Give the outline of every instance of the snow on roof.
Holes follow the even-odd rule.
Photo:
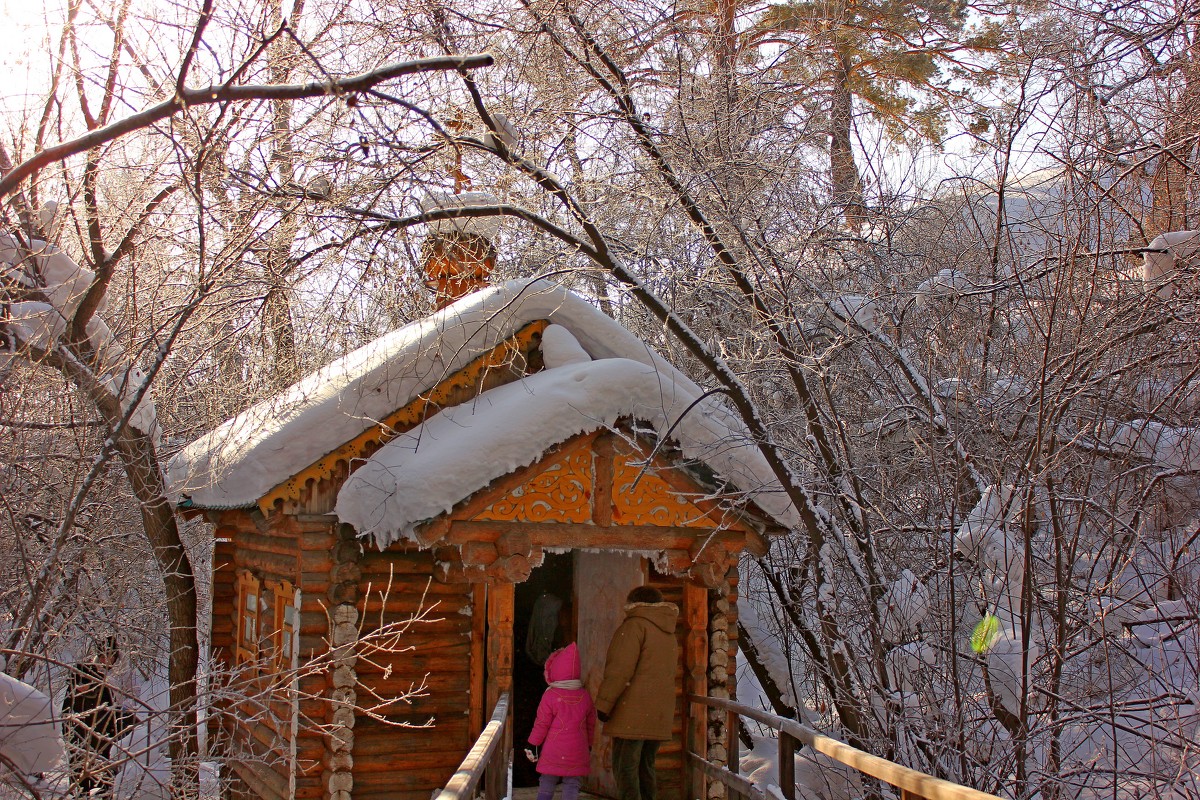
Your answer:
[[[750,439],[731,430],[727,413],[708,398],[697,403],[701,393],[695,385],[643,363],[621,357],[564,364],[483,393],[472,402],[443,410],[412,430],[388,443],[348,478],[337,497],[336,514],[364,535],[371,534],[381,549],[411,534],[417,524],[452,509],[457,502],[487,486],[490,482],[535,461],[550,448],[578,434],[613,426],[619,418],[630,417],[652,425],[657,435],[678,440],[685,457],[697,459],[733,483],[786,524],[792,523],[784,494],[767,471]]]
[[[531,377],[510,386],[506,395],[485,394],[448,416],[443,412],[379,452],[413,452],[415,441],[439,442],[447,436],[432,419],[467,420],[471,413],[499,405],[510,414],[522,411],[525,402],[504,399],[515,393],[525,401],[534,390],[573,405],[575,414],[593,421],[591,431],[622,416],[644,416],[647,423],[675,417],[703,392],[696,385],[634,335],[576,295],[546,280],[526,280],[495,286],[473,294],[427,318],[403,327],[337,360],[278,395],[256,405],[184,448],[167,466],[170,497],[203,508],[247,508],[292,475],[348,441],[531,322],[545,319],[566,329],[590,358],[619,360],[622,364],[596,366],[575,356],[563,356],[558,371],[581,363],[580,382],[596,395],[562,389],[563,376]],[[744,492],[758,490],[753,501],[787,527],[795,523],[796,513],[759,454],[749,443],[739,419],[720,403],[710,398],[689,414],[681,429],[696,430],[693,444],[675,430],[685,453],[700,458]],[[502,469],[470,490],[465,479],[454,486],[463,492],[455,501],[504,473],[535,460],[548,447],[574,434],[563,432],[575,423],[560,423],[553,436],[540,430],[530,445],[541,449],[529,456],[505,449],[502,457],[476,438],[469,456],[449,446],[442,459],[458,459],[459,469],[472,461],[488,461],[487,473]],[[600,377],[645,391],[619,408]],[[700,432],[702,417],[728,442],[718,448]],[[402,531],[424,517],[416,516],[404,522],[375,522],[393,532]],[[482,426],[473,424],[474,437],[484,436]],[[431,446],[415,449],[426,459]],[[406,513],[429,516],[428,509]],[[570,420],[570,411],[555,412]],[[654,391],[654,403],[644,392]],[[437,510],[447,507],[443,497]]]

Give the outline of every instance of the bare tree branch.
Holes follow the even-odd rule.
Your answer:
[[[224,103],[237,103],[255,100],[279,100],[348,95],[368,90],[383,82],[408,75],[437,71],[474,69],[492,65],[493,57],[486,54],[440,57],[393,63],[361,74],[330,82],[312,82],[303,84],[231,86],[227,84],[181,91],[174,97],[132,116],[92,131],[85,135],[50,147],[17,165],[0,180],[0,198],[13,193],[22,181],[49,165],[81,153],[178,114],[186,108]]]

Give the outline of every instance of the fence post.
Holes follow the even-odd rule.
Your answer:
[[[735,775],[739,775],[740,761],[739,716],[736,711],[728,710],[726,724],[728,757],[727,769]]]
[[[780,788],[786,800],[795,800],[796,796],[795,769],[794,757],[799,743],[797,739],[785,731],[780,730],[778,740]]]

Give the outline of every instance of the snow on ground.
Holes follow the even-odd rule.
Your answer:
[[[52,701],[48,696],[34,687],[0,671],[0,754],[24,775],[29,776],[50,770],[63,754]]]
[[[1186,263],[1194,259],[1200,251],[1200,231],[1186,230],[1163,233],[1157,236],[1148,244],[1143,253],[1143,282],[1147,291],[1154,291],[1162,299],[1169,299],[1173,294],[1174,282],[1179,276],[1177,259],[1181,259]]]
[[[260,403],[188,446],[175,457],[168,469],[171,497],[205,508],[248,507],[301,466],[311,464],[531,322],[543,318],[568,330],[586,356],[593,359],[632,361],[619,369],[611,364],[596,368],[611,376],[616,370],[651,389],[667,388],[667,397],[652,404],[644,398],[637,402],[656,407],[656,419],[670,409],[682,412],[681,399],[699,397],[702,390],[634,335],[574,294],[548,281],[527,280],[491,287],[463,299],[432,316],[399,329],[335,361],[269,401]],[[743,490],[760,490],[754,501],[787,527],[797,520],[795,508],[777,486],[762,457],[747,445],[740,420],[721,403],[706,401],[693,415],[704,418],[704,425],[741,439],[722,449],[735,453],[740,472],[724,474]],[[473,401],[436,426],[463,424],[477,408],[484,414],[499,401],[520,408],[531,395],[530,385],[573,398],[575,418],[610,419],[611,409],[585,406],[579,393],[565,392],[560,378],[521,381],[506,394]],[[404,520],[383,522],[369,509],[359,507],[357,518],[385,538],[399,534],[426,514],[444,507],[445,497],[404,512]],[[416,451],[416,443],[430,434],[424,427],[419,434],[406,436],[390,452]],[[579,352],[563,353],[562,369],[580,360]],[[523,460],[510,451],[496,461],[516,465]],[[436,428],[430,441],[449,441],[450,433]],[[603,390],[584,368],[578,379]],[[355,515],[350,499],[339,509]],[[515,392],[519,400],[504,400]],[[482,427],[473,422],[476,436]]]
[[[170,734],[168,709],[170,705],[168,683],[163,675],[137,681],[134,701],[125,705],[136,712],[142,721],[114,745],[113,760],[122,759],[124,763],[116,777],[117,796],[134,800],[165,800],[169,797],[170,765],[168,754],[168,742]]]
[[[863,796],[855,772],[830,758],[804,747],[795,756],[796,797],[805,798],[819,798],[823,800],[846,800]],[[773,737],[751,735],[755,747],[741,755],[739,772],[770,796],[780,797],[778,740]]]
[[[795,754],[795,769],[797,796],[814,800],[846,800],[862,796],[856,773],[823,755],[805,747]],[[779,757],[777,737],[766,728],[749,719],[745,719],[754,746],[748,750],[740,743],[739,774],[752,782],[770,798],[782,798],[779,786]],[[765,635],[754,612],[743,598],[738,598],[739,619],[755,637],[756,646],[766,662],[774,680],[789,696],[784,700],[790,703],[790,678],[785,656],[778,650],[777,642]],[[739,652],[737,667],[737,702],[766,710],[771,710],[756,678]],[[802,718],[802,723],[812,727],[815,720]],[[804,709],[800,708],[802,717],[807,715]],[[749,609],[749,618],[742,615]]]
[[[531,463],[551,447],[579,434],[614,425],[619,418],[630,417],[652,425],[659,436],[669,435],[680,443],[685,457],[698,459],[731,481],[764,507],[773,505],[767,492],[778,491],[752,443],[730,427],[728,418],[712,398],[702,399],[698,388],[648,364],[623,358],[592,359],[565,328],[550,329],[547,370],[485,392],[470,402],[443,411],[385,445],[347,479],[338,496],[336,512],[340,519],[353,525],[361,535],[371,534],[380,548],[411,534],[416,524],[449,510],[459,501],[504,475]]]

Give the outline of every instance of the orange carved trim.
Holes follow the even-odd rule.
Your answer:
[[[558,455],[546,464],[545,468],[474,516],[475,520],[578,523],[591,521],[591,498],[593,491],[592,456],[589,449],[570,449]]]
[[[656,473],[662,466],[654,462],[647,465],[643,459],[631,454],[617,453],[613,463],[612,518],[615,525],[628,525],[635,524],[678,527],[713,528],[720,526],[721,520],[714,509],[705,512]]]

